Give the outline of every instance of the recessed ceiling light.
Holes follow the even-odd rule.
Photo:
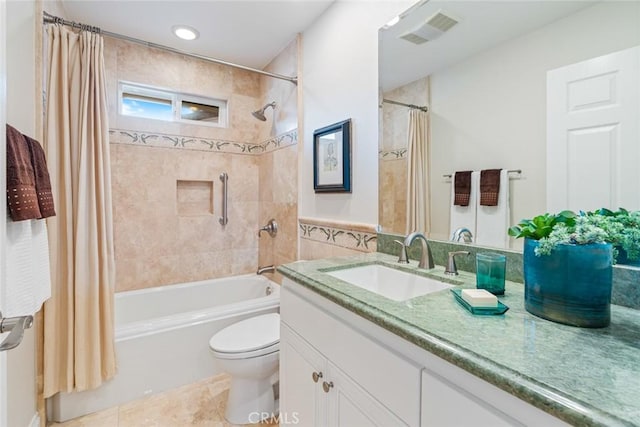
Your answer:
[[[385,27],[389,28],[397,24],[400,20],[400,16],[393,17],[390,21],[385,24]]]
[[[173,33],[178,37],[184,40],[193,40],[199,38],[199,32],[195,29],[191,27],[183,25],[176,25],[172,27]]]

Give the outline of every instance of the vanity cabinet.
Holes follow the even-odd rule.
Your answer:
[[[281,420],[299,420],[300,426],[342,426],[346,427],[363,426],[415,426],[419,424],[420,367],[409,362],[333,317],[291,290],[293,283],[286,280],[281,295],[280,386],[280,408]]]
[[[280,405],[281,421],[295,422],[299,426],[330,426],[343,427],[366,426],[405,426],[406,424],[399,419],[321,353],[284,324],[281,331],[281,364],[280,379],[281,395]]]
[[[372,426],[459,427],[472,425],[497,427],[504,426],[568,426],[564,422],[386,330],[294,282],[285,277],[281,294],[280,401],[281,420],[297,420],[300,426],[340,426],[349,427]]]

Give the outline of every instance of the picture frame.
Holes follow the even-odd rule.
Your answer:
[[[351,192],[351,118],[337,123],[315,130],[313,134],[313,138],[314,186],[315,193],[331,192]]]

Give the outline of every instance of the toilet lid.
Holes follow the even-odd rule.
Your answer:
[[[277,312],[254,317],[238,322],[227,327],[214,334],[209,343],[210,348],[214,351],[220,353],[242,353],[257,350],[274,345],[279,342],[280,336],[280,316]]]

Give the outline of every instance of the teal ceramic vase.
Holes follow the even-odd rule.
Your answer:
[[[578,245],[562,244],[555,248],[550,255],[536,256],[534,251],[540,242],[530,239],[525,239],[524,255],[525,307],[527,311],[542,318],[568,325],[593,328],[609,326],[610,320],[610,307],[612,283],[612,244],[598,244]]]

